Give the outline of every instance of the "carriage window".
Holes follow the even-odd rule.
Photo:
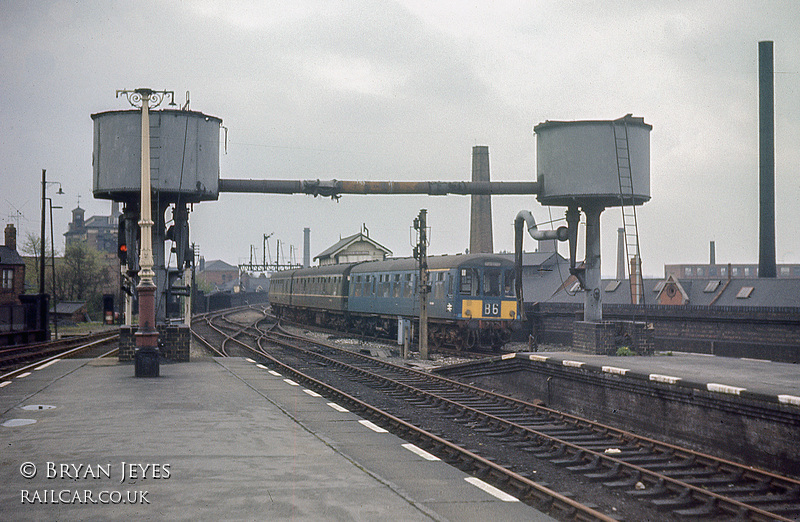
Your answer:
[[[460,293],[463,295],[477,296],[479,293],[480,280],[476,269],[472,268],[461,269],[461,276]]]
[[[362,289],[361,284],[361,276],[356,276],[355,279],[353,286],[353,295],[356,297],[360,297]]]
[[[401,293],[402,291],[400,279],[400,274],[396,274],[394,275],[393,290],[393,298],[397,298],[401,297]]]
[[[453,296],[453,283],[454,277],[452,277],[452,274],[448,273],[446,277],[447,281],[447,295],[451,297]]]
[[[445,284],[444,277],[445,274],[442,272],[437,272],[435,276],[433,284],[433,299],[443,299],[444,297]]]
[[[504,276],[504,295],[507,297],[515,297],[515,276],[516,275],[514,270],[506,270]]]
[[[484,270],[483,285],[483,296],[500,296],[500,271],[496,269],[487,269]]]
[[[414,291],[413,274],[407,273],[405,276],[405,282],[403,290],[403,298],[410,298],[414,296]]]

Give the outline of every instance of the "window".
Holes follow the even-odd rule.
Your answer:
[[[692,275],[692,267],[684,267],[684,276],[687,277],[691,277]]]
[[[393,287],[393,297],[396,298],[401,298],[402,288],[400,281],[400,274],[395,274],[394,276]]]
[[[403,287],[403,298],[412,298],[414,295],[414,278],[412,273],[406,273],[405,276],[405,283]]]
[[[465,268],[461,270],[460,294],[474,296],[478,295],[479,287],[479,280],[477,270],[473,268]]]
[[[696,272],[698,277],[703,277],[704,275],[704,271],[703,267],[697,267]]]
[[[720,286],[721,282],[720,280],[712,280],[711,282],[710,280],[704,289],[705,294],[706,293],[711,293],[715,291]]]
[[[654,286],[653,291],[657,293],[662,291],[666,283],[666,281],[660,281]]]
[[[750,286],[745,286],[740,289],[736,296],[737,299],[746,299],[750,297],[754,289],[754,287]]]
[[[359,297],[362,295],[362,291],[361,276],[356,276],[355,279],[353,287],[354,287],[353,294],[354,297]]]
[[[515,288],[515,270],[506,270],[504,273],[504,295],[507,297],[514,297],[516,289]]]
[[[620,286],[621,282],[622,281],[616,280],[612,281],[610,281],[605,288],[605,292],[609,293],[613,292]]]
[[[746,276],[750,276],[751,274],[751,268],[749,267],[745,267],[744,270],[744,275]]]
[[[483,280],[483,296],[500,296],[500,271],[496,269],[485,269]]]
[[[790,267],[786,266],[782,266],[784,267],[780,267],[780,275],[785,277],[790,275]]]
[[[2,269],[2,290],[13,290],[14,270],[12,269]]]
[[[445,286],[445,272],[438,272],[434,274],[433,287],[433,298],[438,300],[444,298]]]

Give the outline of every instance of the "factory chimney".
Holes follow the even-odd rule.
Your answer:
[[[760,208],[759,245],[759,260],[758,277],[775,278],[777,274],[776,262],[774,188],[774,94],[773,41],[760,41],[759,46],[759,202]]]
[[[491,195],[471,195],[470,245],[469,249],[470,253],[493,253]],[[472,182],[490,182],[488,146],[474,146],[472,158]]]
[[[716,264],[715,255],[715,241],[710,241],[710,253],[709,264],[712,266]]]
[[[303,267],[306,268],[310,268],[310,228],[306,227],[304,229],[304,234]]]

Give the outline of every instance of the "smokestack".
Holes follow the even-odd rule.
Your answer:
[[[14,224],[8,223],[5,228],[5,246],[10,249],[16,251],[16,230]]]
[[[774,102],[773,41],[760,41],[759,46],[759,193],[760,215],[759,238],[759,263],[758,276],[766,278],[775,278],[777,274],[776,261],[774,191]]]
[[[626,263],[625,244],[625,228],[618,228],[617,260],[616,280],[621,281],[625,279],[626,268],[625,263]]]
[[[710,241],[710,253],[709,264],[713,266],[714,265],[716,264],[715,255],[715,241]]]
[[[493,248],[491,195],[471,195],[470,248],[470,253],[493,253]],[[474,146],[472,158],[472,182],[481,181],[486,182],[490,181],[488,146]]]
[[[304,230],[304,240],[303,261],[303,265],[306,269],[310,267],[310,228],[306,227]]]

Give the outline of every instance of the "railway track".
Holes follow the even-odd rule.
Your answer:
[[[59,340],[0,349],[0,371],[10,372],[21,365],[28,364],[37,365],[51,357],[68,357],[81,353],[88,346],[93,347],[119,338],[119,333],[115,331],[111,332],[106,331],[75,337],[70,337]]]
[[[339,398],[374,420],[443,459],[560,518],[648,520],[693,519],[800,520],[800,482],[627,432],[454,381],[278,331],[272,322],[268,329],[251,320],[243,324],[222,315],[211,321],[229,343],[263,356],[276,371],[287,373],[320,393]],[[590,498],[579,502],[554,490],[545,483],[569,484],[577,498]]]
[[[8,368],[4,369],[5,373],[0,374],[0,381],[7,381],[34,370],[62,358],[84,356],[90,354],[99,358],[109,356],[116,353],[119,349],[115,342],[119,337],[118,332],[102,332],[49,343],[40,343],[35,346],[41,349],[32,351],[25,359],[35,361],[23,366],[12,369]]]

